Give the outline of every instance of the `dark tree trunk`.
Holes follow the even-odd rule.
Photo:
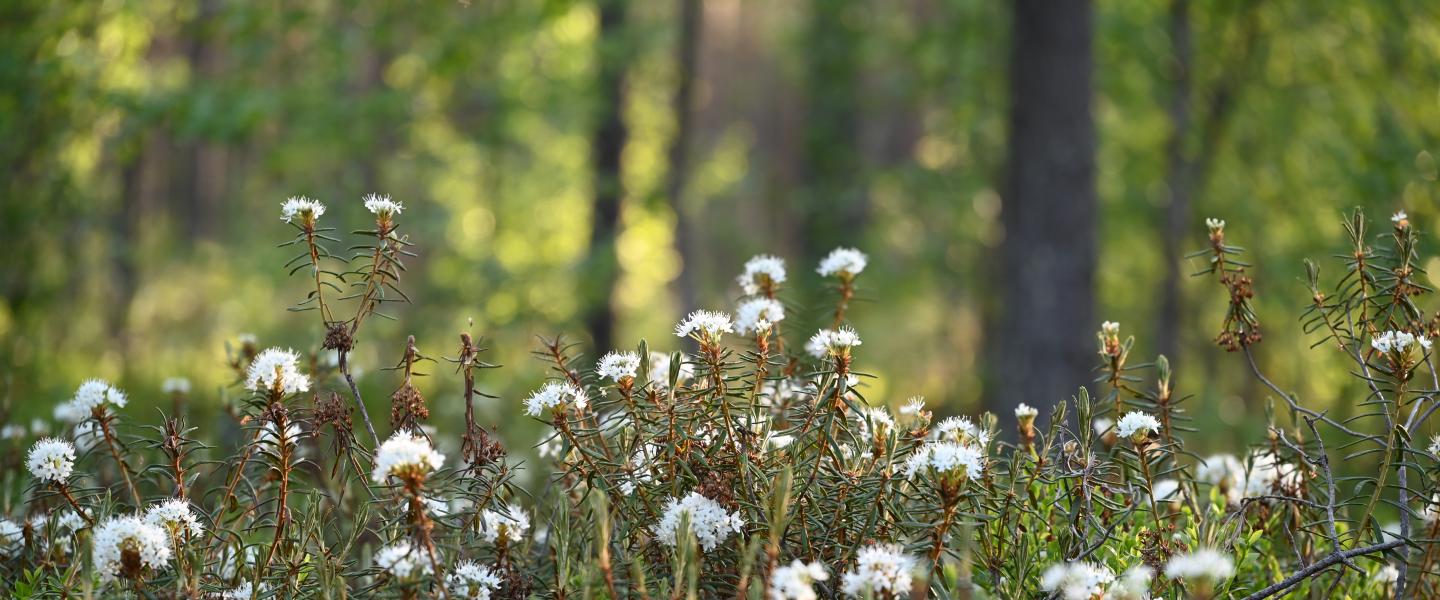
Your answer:
[[[1186,141],[1190,132],[1191,118],[1190,97],[1193,85],[1192,72],[1193,50],[1188,0],[1171,0],[1170,31],[1172,45],[1174,86],[1169,110],[1172,130],[1167,145],[1167,203],[1165,209],[1165,225],[1162,243],[1166,274],[1162,284],[1160,309],[1156,332],[1158,353],[1169,357],[1173,362],[1178,356],[1181,316],[1183,308],[1181,281],[1185,277],[1181,246],[1188,237],[1193,186],[1193,162],[1186,152]]]
[[[669,169],[666,176],[665,191],[667,199],[676,215],[675,240],[677,251],[682,261],[682,267],[676,282],[682,311],[690,311],[699,308],[695,266],[697,256],[690,213],[683,200],[689,171],[688,157],[693,127],[692,100],[703,15],[701,0],[680,0],[680,36],[677,42],[677,87],[671,103],[677,124],[676,134],[669,147]]]
[[[589,285],[586,296],[586,321],[596,353],[603,353],[612,349],[616,312],[613,302],[614,287],[618,277],[618,258],[615,246],[618,231],[621,203],[621,157],[628,135],[623,116],[624,67],[629,51],[629,44],[624,33],[625,3],[618,0],[599,0],[598,62],[596,92],[598,101],[594,131],[591,146],[593,200],[592,234],[589,249],[587,276]]]
[[[856,0],[812,0],[809,38],[804,136],[800,177],[806,190],[802,231],[802,247],[807,267],[837,245],[855,245],[866,220],[866,206],[860,142],[861,117],[858,104],[861,67],[859,53],[860,33],[855,27],[860,18],[855,13],[864,5]]]
[[[1043,407],[1069,396],[1091,379],[1091,368],[1096,361],[1093,275],[1096,261],[1095,127],[1091,111],[1092,81],[1092,14],[1090,1],[1015,0],[1013,15],[1010,124],[1008,170],[1002,213],[1005,234],[1000,261],[1001,302],[998,329],[992,329],[989,343],[993,349],[987,404],[1005,423],[1013,425],[1013,408],[1021,402]]]

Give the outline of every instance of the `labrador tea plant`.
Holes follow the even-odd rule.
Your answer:
[[[1095,380],[1068,399],[1026,398],[1049,413],[1021,404],[1012,430],[1002,431],[996,416],[934,418],[921,397],[897,405],[867,396],[863,340],[846,320],[868,257],[855,249],[837,248],[814,271],[835,291],[829,327],[812,333],[787,327],[786,261],[759,255],[745,264],[734,313],[698,310],[676,325],[672,348],[691,340],[693,352],[597,349],[598,361],[560,337],[540,341],[535,354],[554,374],[512,410],[545,423],[539,463],[520,463],[474,417],[478,378],[490,370],[481,340],[463,332],[443,363],[421,352],[413,337],[395,349],[389,435],[383,439],[362,401],[350,358],[365,323],[389,303],[408,300],[399,287],[413,243],[399,231],[403,205],[380,195],[363,200],[374,221],[347,256],[332,254],[335,230],[321,226],[325,205],[303,197],[284,202],[281,217],[295,228],[290,274],[305,277],[312,290],[292,311],[318,315],[314,352],[260,347],[252,336],[229,349],[228,431],[199,432],[184,419],[190,385],[180,378],[164,382],[176,409],[156,424],[134,424],[124,391],[105,380],[85,380],[49,421],[2,428],[14,458],[3,462],[7,490],[0,542],[5,593],[13,598],[770,598],[1038,598],[1076,600],[1258,598],[1424,598],[1440,596],[1436,546],[1440,517],[1434,478],[1440,439],[1424,448],[1413,440],[1440,403],[1430,340],[1440,332],[1440,315],[1420,308],[1431,291],[1420,281],[1419,236],[1402,211],[1389,231],[1372,237],[1359,211],[1346,221],[1349,242],[1335,283],[1322,289],[1319,267],[1307,262],[1310,297],[1301,324],[1320,350],[1341,353],[1366,394],[1344,420],[1308,407],[1261,372],[1252,351],[1262,340],[1251,275],[1220,220],[1208,220],[1208,248],[1195,255],[1229,298],[1216,344],[1239,355],[1271,395],[1268,437],[1234,453],[1200,457],[1185,449],[1188,417],[1166,357],[1135,365],[1117,322],[1099,327]],[[413,382],[435,368],[462,384],[466,416],[457,441],[426,425],[430,409]],[[512,480],[522,467],[544,472],[540,488],[526,491]],[[1336,468],[1339,463],[1368,465],[1363,477]]]

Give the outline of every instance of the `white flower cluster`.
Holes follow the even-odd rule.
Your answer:
[[[400,431],[395,433],[378,448],[372,473],[372,480],[378,484],[385,484],[390,476],[406,477],[425,476],[443,467],[444,455],[433,449],[428,439],[410,432]]]
[[[1407,332],[1390,330],[1384,332],[1372,338],[1371,345],[1375,350],[1385,353],[1402,353],[1412,350],[1416,350],[1421,352],[1428,351],[1433,343],[1425,336],[1412,334]]]
[[[91,379],[82,383],[72,399],[67,403],[56,408],[56,417],[65,422],[78,423],[90,417],[96,409],[108,406],[123,408],[128,402],[126,394],[106,381],[98,379]]]
[[[104,434],[99,425],[92,421],[87,421],[76,424],[73,428],[73,436],[75,444],[78,450],[82,452],[88,451],[101,444],[104,440]]]
[[[145,514],[145,522],[163,528],[172,536],[180,536],[187,533],[191,536],[199,536],[203,531],[203,527],[191,505],[186,499],[174,498],[152,505]]]
[[[1017,419],[1022,421],[1028,419],[1032,420],[1038,416],[1038,410],[1024,403],[1020,403],[1016,408],[1014,412]]]
[[[1230,578],[1236,573],[1233,559],[1228,555],[1212,548],[1200,548],[1194,551],[1172,557],[1166,565],[1164,571],[1166,578],[1190,581],[1198,580],[1212,585]]]
[[[23,547],[24,541],[24,535],[23,528],[18,524],[5,518],[0,518],[0,558],[10,558],[18,555]]]
[[[525,533],[530,527],[530,520],[527,512],[517,504],[512,503],[507,505],[504,512],[495,511],[488,508],[482,510],[478,524],[481,536],[486,542],[495,543],[502,538],[510,542],[520,542],[524,537]]]
[[[182,377],[168,377],[163,381],[161,386],[162,392],[169,394],[188,394],[191,390],[191,383],[189,379]]]
[[[876,544],[860,549],[857,554],[855,568],[843,574],[842,591],[851,597],[861,597],[868,593],[878,598],[887,593],[892,596],[907,596],[912,586],[913,572],[916,566],[915,559],[904,553],[903,548],[897,544]]]
[[[907,477],[912,478],[923,471],[945,477],[953,474],[959,479],[979,480],[983,474],[985,458],[983,449],[972,445],[946,441],[931,441],[920,446],[908,459],[906,467]]]
[[[1043,572],[1040,583],[1044,590],[1058,593],[1065,600],[1089,600],[1104,595],[1106,587],[1115,581],[1115,574],[1105,566],[1083,561],[1052,564]]]
[[[553,410],[560,411],[572,405],[578,410],[583,410],[588,404],[588,398],[584,390],[568,382],[550,382],[525,400],[526,414],[532,416],[539,416],[547,410]]]
[[[817,600],[818,596],[813,587],[814,582],[825,581],[829,576],[825,566],[819,562],[812,562],[807,564],[797,559],[787,566],[778,567],[772,572],[768,594],[769,600]]]
[[[287,395],[308,391],[310,387],[310,379],[299,371],[299,355],[291,349],[269,348],[259,353],[252,361],[247,371],[245,386],[252,391],[277,391]]]
[[[986,446],[990,440],[990,433],[980,427],[969,418],[965,416],[952,416],[944,419],[936,424],[932,432],[933,439],[941,441],[949,441],[957,443],[982,447]]]
[[[1205,223],[1208,229],[1212,232],[1223,231],[1226,223],[1224,220],[1216,218],[1206,218]]]
[[[748,260],[744,267],[744,271],[736,280],[746,295],[758,295],[768,282],[771,285],[776,285],[786,282],[787,276],[784,259],[769,255],[757,255]]]
[[[722,312],[698,310],[691,313],[675,327],[676,337],[695,337],[700,341],[713,341],[718,340],[721,333],[734,333],[734,326],[730,316]]]
[[[656,352],[650,352],[649,357],[648,373],[647,377],[650,383],[661,389],[668,387],[672,360],[671,354]],[[682,385],[694,376],[694,369],[692,364],[686,360],[682,353],[677,384]]]
[[[251,598],[256,597],[255,590],[251,581],[245,581],[235,587],[225,591],[220,596],[220,600],[251,600]],[[268,588],[262,583],[259,589],[259,596],[264,597]]]
[[[1403,210],[1400,210],[1392,215],[1391,219],[1393,223],[1399,224],[1408,220],[1407,212]]]
[[[298,424],[294,422],[290,422],[285,426],[284,435],[280,435],[273,421],[267,421],[258,433],[256,440],[261,447],[273,453],[279,453],[281,444],[288,446],[294,446],[300,440],[302,432]]]
[[[633,379],[637,374],[640,364],[640,358],[636,352],[619,352],[613,351],[604,355],[597,366],[596,371],[599,376],[617,382],[628,378]]]
[[[1158,433],[1161,426],[1158,420],[1154,417],[1139,411],[1133,411],[1123,415],[1116,426],[1117,435],[1121,437],[1136,440],[1142,439],[1148,435]]]
[[[364,197],[363,201],[365,208],[374,214],[383,218],[388,218],[394,215],[402,214],[403,206],[401,203],[393,201],[389,195],[370,194]]]
[[[762,297],[746,299],[737,306],[734,324],[737,334],[746,335],[759,332],[766,329],[785,318],[785,310],[783,305],[775,299]]]
[[[675,546],[678,542],[679,528],[682,517],[688,515],[689,527],[704,550],[709,551],[723,543],[731,534],[740,532],[745,524],[738,512],[728,514],[719,503],[698,493],[693,491],[683,498],[671,498],[656,528],[657,537],[664,545]]]
[[[7,440],[16,440],[25,438],[28,434],[26,428],[17,424],[7,424],[0,428],[0,439]]]
[[[303,196],[289,197],[282,205],[282,220],[290,224],[296,216],[301,217],[302,221],[317,219],[325,213],[326,208],[320,201]]]
[[[835,249],[822,259],[817,271],[822,276],[827,277],[837,275],[844,277],[853,277],[861,273],[867,267],[868,259],[865,254],[856,249],[840,247]]]
[[[73,470],[76,454],[75,446],[69,442],[53,438],[46,438],[38,441],[32,446],[28,454],[26,463],[29,471],[34,477],[43,481],[63,482],[68,479]]]
[[[445,577],[449,593],[453,596],[470,600],[489,600],[494,592],[500,588],[502,582],[497,573],[491,568],[472,561],[465,561],[456,565]]]
[[[137,516],[121,516],[110,518],[94,527],[92,561],[103,583],[113,582],[126,575],[127,565],[137,565],[143,569],[158,571],[168,568],[172,553],[169,538],[164,530],[157,526],[146,522]]]
[[[1392,586],[1399,580],[1400,574],[1398,569],[1392,564],[1386,564],[1375,573],[1372,577],[1372,581],[1380,588],[1388,588]]]
[[[84,527],[86,522],[71,508],[46,514],[42,513],[32,516],[29,522],[32,529],[36,534],[36,540],[43,551],[48,553],[53,549],[58,549],[62,554],[69,555],[73,548],[74,534]]]
[[[408,541],[400,541],[387,546],[377,551],[374,557],[375,564],[391,576],[402,581],[408,581],[417,576],[432,574],[433,569],[429,560],[424,554],[425,550],[412,546]]]
[[[854,329],[842,326],[839,330],[821,329],[809,339],[805,346],[806,352],[813,357],[820,358],[830,354],[842,354],[851,348],[862,344],[860,337]]]

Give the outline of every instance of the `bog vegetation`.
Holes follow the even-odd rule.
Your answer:
[[[296,326],[314,327],[316,352],[260,347],[249,338],[228,350],[235,388],[247,399],[230,407],[238,437],[199,430],[184,420],[188,384],[167,382],[176,410],[157,419],[128,412],[126,392],[108,381],[84,380],[51,421],[7,425],[3,436],[29,451],[4,462],[7,517],[0,521],[0,568],[7,597],[270,598],[1063,598],[1069,600],[1172,598],[1419,598],[1440,595],[1435,538],[1440,529],[1434,476],[1440,444],[1415,439],[1440,402],[1430,341],[1440,327],[1419,277],[1420,238],[1402,212],[1377,234],[1358,211],[1346,224],[1351,244],[1326,264],[1306,263],[1311,296],[1299,322],[1321,352],[1339,352],[1368,390],[1360,415],[1341,421],[1311,409],[1258,369],[1250,350],[1262,341],[1250,275],[1221,220],[1207,221],[1206,272],[1230,298],[1215,342],[1243,362],[1271,394],[1269,435],[1222,455],[1198,456],[1186,450],[1186,437],[1215,434],[1187,427],[1186,392],[1173,387],[1175,365],[1131,357],[1133,342],[1114,321],[1097,327],[1096,378],[1067,399],[1026,398],[1008,428],[994,415],[937,417],[921,398],[868,398],[865,345],[847,319],[868,258],[856,249],[837,248],[812,273],[834,284],[829,328],[814,332],[787,327],[786,262],[757,255],[737,278],[742,297],[731,312],[697,310],[675,327],[676,340],[622,350],[580,348],[559,337],[539,340],[534,355],[554,371],[527,399],[507,399],[515,415],[547,424],[538,462],[518,462],[473,416],[477,378],[502,377],[486,360],[482,338],[461,331],[453,348],[422,350],[411,340],[366,340],[364,325],[406,297],[400,285],[412,242],[402,231],[402,204],[374,195],[364,200],[375,221],[342,243],[318,201],[293,197],[281,210],[295,232],[290,272],[314,285],[295,307]],[[389,344],[395,357],[390,415],[368,415],[355,384],[351,352],[357,344]],[[440,438],[413,380],[426,375],[463,380],[466,417],[458,441]],[[1366,477],[1345,476],[1334,464],[1364,456],[1382,466]],[[512,482],[520,468],[543,472],[542,484],[528,491]]]

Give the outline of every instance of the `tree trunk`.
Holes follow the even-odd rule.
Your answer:
[[[676,282],[682,313],[699,308],[695,266],[697,255],[693,238],[693,227],[689,211],[685,205],[684,197],[689,169],[688,158],[693,126],[692,101],[698,50],[702,30],[703,8],[700,0],[680,0],[680,36],[677,42],[677,87],[671,103],[676,122],[676,133],[669,146],[669,169],[666,176],[665,191],[667,199],[677,219],[674,232],[676,248],[681,258],[682,267]]]
[[[1091,367],[1096,363],[1093,277],[1096,265],[1095,125],[1091,112],[1092,80],[1092,14],[1090,1],[1016,0],[1014,6],[1008,170],[1002,214],[1005,235],[1001,255],[999,329],[991,329],[991,371],[986,404],[1005,422],[1013,425],[1013,408],[1021,402],[1043,407],[1069,396],[1091,379]]]
[[[613,295],[619,269],[615,244],[618,232],[621,203],[621,157],[628,135],[623,116],[624,67],[629,51],[629,43],[624,33],[625,3],[618,0],[599,0],[599,29],[597,34],[598,64],[596,82],[597,105],[595,128],[591,145],[593,201],[592,234],[590,242],[587,275],[589,283],[586,296],[586,321],[596,353],[603,353],[612,349],[616,312]]]
[[[1171,0],[1170,32],[1173,49],[1174,88],[1169,109],[1172,130],[1167,145],[1167,199],[1164,235],[1162,240],[1166,274],[1162,284],[1160,309],[1156,331],[1157,351],[1173,361],[1178,358],[1180,326],[1183,303],[1180,286],[1184,277],[1181,246],[1188,237],[1193,186],[1193,162],[1185,151],[1191,123],[1190,97],[1193,83],[1192,74],[1193,52],[1188,0]]]

